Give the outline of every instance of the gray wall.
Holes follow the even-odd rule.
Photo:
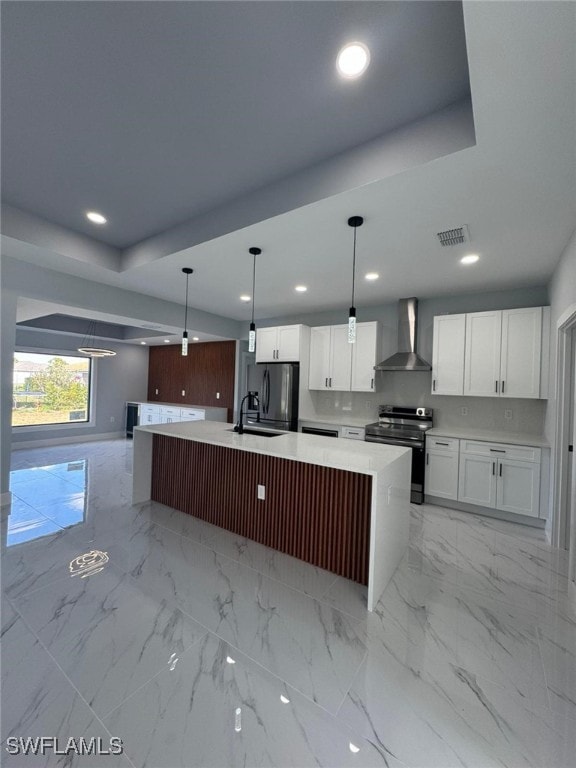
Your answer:
[[[125,402],[129,400],[146,400],[148,371],[148,348],[132,345],[113,343],[105,345],[118,353],[115,357],[93,360],[93,394],[90,423],[85,426],[76,425],[72,427],[12,428],[12,447],[18,447],[18,443],[41,440],[68,438],[83,439],[90,436],[111,434],[123,431],[125,423]],[[31,351],[57,351],[74,354],[79,346],[79,338],[64,335],[17,329],[16,336],[16,348]]]
[[[435,408],[435,425],[487,428],[515,432],[519,431],[543,434],[547,401],[516,399],[450,397],[431,395],[431,372],[377,372],[376,377],[377,392],[373,393],[312,392],[309,399],[304,397],[300,415],[302,419],[333,420],[368,423],[377,419],[379,404],[423,406]],[[425,360],[432,361],[433,319],[435,315],[535,306],[548,305],[548,293],[545,286],[533,288],[422,299],[419,303],[419,324],[418,351]],[[379,358],[384,359],[397,350],[397,303],[357,309],[359,322],[376,320],[381,323],[382,339]],[[259,321],[257,326],[264,327],[284,324],[301,323],[312,326],[345,323],[347,319],[346,310],[273,318]],[[512,410],[512,419],[504,419],[504,409]],[[468,414],[464,417],[461,412],[462,407],[468,408]],[[247,333],[248,325],[243,330]]]

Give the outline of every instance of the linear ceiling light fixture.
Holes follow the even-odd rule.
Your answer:
[[[357,228],[363,224],[364,219],[360,216],[353,216],[348,219],[348,225],[354,229],[353,252],[352,285],[352,295],[351,306],[349,311],[348,326],[348,343],[356,343],[356,309],[354,305],[355,297],[355,279],[356,257],[356,240]]]
[[[253,257],[253,271],[252,310],[250,327],[249,332],[249,345],[248,352],[255,352],[256,342],[256,328],[254,318],[255,288],[256,266],[256,256],[262,253],[260,247],[249,247],[249,252]]]
[[[187,323],[188,301],[188,287],[189,277],[193,272],[193,268],[182,268],[182,272],[186,275],[186,284],[185,307],[185,314],[184,329],[182,337],[182,345],[181,352],[182,356],[188,356],[188,340]]]
[[[113,350],[106,348],[95,347],[96,329],[96,320],[90,320],[86,334],[83,338],[81,347],[79,347],[77,351],[92,358],[108,357],[115,356],[117,353]]]

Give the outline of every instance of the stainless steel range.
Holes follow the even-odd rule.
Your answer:
[[[379,422],[367,425],[365,429],[365,440],[369,442],[408,447],[412,448],[411,502],[420,504],[423,502],[424,494],[425,464],[425,444],[426,432],[433,427],[433,410],[428,408],[381,405],[379,409]]]

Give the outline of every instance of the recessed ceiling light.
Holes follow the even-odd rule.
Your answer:
[[[302,285],[299,285],[295,286],[295,291],[300,292],[302,293],[307,291],[307,286]]]
[[[199,337],[194,336],[192,340],[195,342],[198,342],[199,341]]]
[[[240,296],[240,300],[244,302],[248,302],[251,301],[251,296],[247,295],[248,294],[244,294]]]
[[[337,69],[342,76],[348,78],[356,78],[363,74],[366,70],[370,61],[370,53],[368,48],[362,43],[358,42],[354,42],[344,46],[340,51],[337,58]]]
[[[86,216],[92,223],[101,224],[107,224],[107,219],[103,215],[97,212],[93,211],[86,212]]]
[[[475,254],[470,254],[461,258],[460,261],[461,263],[466,265],[476,263],[479,259],[479,255]]]
[[[377,280],[379,278],[379,274],[375,272],[368,272],[370,273],[366,273],[365,278],[366,280],[371,281]]]
[[[164,339],[164,343],[170,343],[170,340],[168,339]]]
[[[140,344],[142,345],[146,345],[146,342],[145,341],[141,341]]]
[[[349,744],[349,750],[353,753],[357,753],[360,751],[359,747],[358,747],[351,742]]]

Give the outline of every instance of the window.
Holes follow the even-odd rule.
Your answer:
[[[90,386],[91,378],[91,358],[53,353],[33,353],[17,351],[14,356],[13,377],[13,399],[12,422],[13,427],[64,424],[89,421]]]

